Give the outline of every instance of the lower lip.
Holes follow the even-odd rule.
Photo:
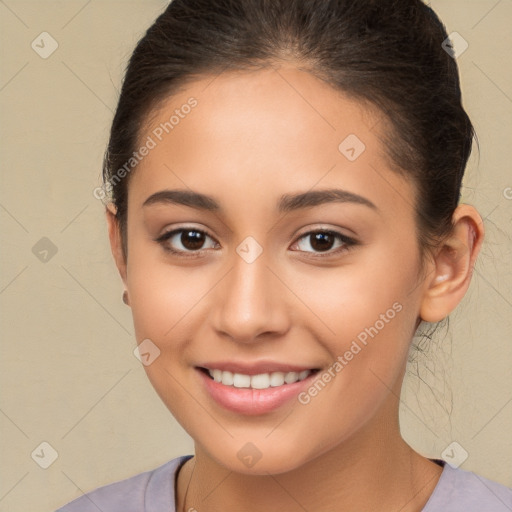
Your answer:
[[[311,374],[303,380],[294,383],[265,389],[237,388],[233,386],[227,386],[212,379],[201,370],[197,369],[203,381],[207,391],[216,402],[223,407],[233,412],[249,415],[258,415],[271,412],[293,399],[297,397],[300,392],[310,385],[316,373]]]

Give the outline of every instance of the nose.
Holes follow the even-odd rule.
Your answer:
[[[227,336],[240,343],[253,343],[269,338],[282,336],[290,327],[286,304],[286,288],[280,280],[275,275],[276,271],[269,268],[266,259],[263,254],[250,264],[235,253],[231,269],[216,289],[215,304],[213,317],[214,327],[220,335]]]

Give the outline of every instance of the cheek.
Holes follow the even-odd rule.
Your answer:
[[[197,405],[191,394],[186,392],[186,387],[188,364],[187,356],[190,344],[197,327],[195,316],[198,307],[211,285],[199,268],[180,268],[167,264],[156,258],[151,259],[150,251],[145,254],[134,250],[130,256],[128,268],[127,281],[130,293],[130,302],[137,344],[148,338],[159,348],[158,357],[144,368],[148,378],[157,393],[170,411],[180,423],[189,425],[192,412],[197,416],[201,411],[195,409]]]
[[[155,257],[154,251],[147,251],[147,256],[135,249],[128,260],[127,283],[130,293],[130,300],[137,340],[143,337],[153,337],[161,341],[172,338],[175,331],[182,329],[187,322],[189,314],[211,287],[209,279],[204,269],[189,267],[180,267],[166,263],[160,256]]]
[[[402,324],[414,324],[415,319],[403,313],[405,306],[415,308],[415,298],[411,292],[414,286],[417,268],[409,259],[402,264],[397,259],[400,250],[390,245],[386,247],[353,257],[344,265],[334,268],[317,269],[313,272],[307,270],[300,274],[289,274],[288,281],[294,283],[294,290],[307,308],[297,302],[297,306],[305,310],[307,321],[311,325],[314,318],[322,332],[329,332],[328,337],[332,340],[330,344],[335,351],[344,350],[344,344],[361,334],[360,338],[364,341],[366,331],[375,332],[375,326],[382,338],[388,335],[396,336],[396,331],[402,332],[399,337],[404,336]]]
[[[330,391],[323,398],[333,401],[342,400],[344,405],[350,405],[351,410],[364,412],[365,407],[372,408],[392,388],[399,390],[399,378],[406,360],[417,317],[418,307],[418,297],[412,293],[418,270],[413,257],[401,264],[397,257],[405,252],[414,255],[415,246],[404,244],[400,247],[390,244],[379,248],[353,264],[330,270],[323,275],[318,274],[314,277],[305,275],[302,279],[301,290],[309,307],[329,330],[330,334],[319,338],[330,355],[333,365],[338,361],[336,367],[332,367],[333,378],[328,375]],[[316,333],[327,331],[322,327]]]

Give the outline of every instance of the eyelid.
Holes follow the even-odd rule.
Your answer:
[[[206,229],[190,225],[186,225],[182,226],[174,227],[171,229],[166,230],[160,235],[153,240],[158,241],[167,240],[170,236],[183,231],[196,231],[204,234],[208,236],[214,240],[218,243],[214,236],[209,233]]]
[[[304,236],[319,232],[323,232],[330,233],[337,235],[353,243],[359,243],[355,238],[340,231],[341,228],[337,228],[331,227],[324,225],[317,225],[319,226],[308,227],[306,231],[300,232],[296,235],[296,241],[304,237]]]

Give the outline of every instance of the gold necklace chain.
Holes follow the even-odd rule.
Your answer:
[[[192,479],[193,473],[195,469],[195,457],[193,457],[194,461],[193,462],[194,464],[192,470],[191,475],[188,482],[186,489],[185,495],[184,496],[182,512],[185,512],[186,502],[190,485]]]

